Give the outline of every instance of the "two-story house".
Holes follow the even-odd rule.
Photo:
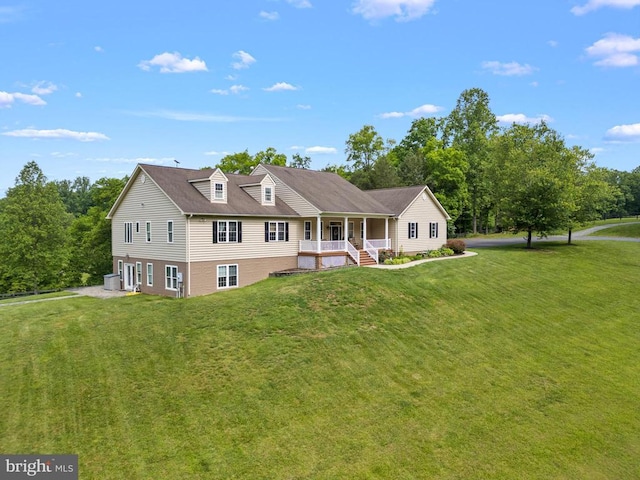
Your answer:
[[[348,265],[358,266],[376,264],[380,248],[409,253],[440,248],[446,241],[448,215],[426,185],[364,192],[334,173],[259,164],[250,175],[226,174],[218,169],[199,170],[141,164],[137,166],[108,215],[112,223],[112,246],[114,271],[120,274],[123,289],[155,294],[190,297],[251,284],[267,277],[271,272],[292,269],[316,269]]]

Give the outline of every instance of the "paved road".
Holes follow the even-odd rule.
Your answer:
[[[572,244],[574,241],[595,240],[606,240],[617,241],[640,242],[640,238],[616,237],[588,236],[596,231],[601,230],[620,225],[628,225],[640,222],[625,222],[627,223],[608,224],[608,225],[593,227],[572,233]],[[526,245],[526,238],[516,235],[510,238],[472,238],[464,239],[467,248],[495,247],[499,246],[515,244],[521,244]],[[553,241],[567,241],[568,236],[566,235],[555,235],[540,239],[534,236],[532,241],[535,243]]]

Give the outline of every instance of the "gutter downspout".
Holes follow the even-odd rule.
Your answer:
[[[190,259],[191,247],[190,238],[191,220],[194,214],[190,214],[187,220],[186,242],[187,242],[186,260],[187,270],[187,289],[186,296],[188,299],[191,295],[191,266]]]

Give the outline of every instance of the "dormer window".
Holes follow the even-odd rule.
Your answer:
[[[224,200],[224,183],[218,183],[216,182],[214,186],[214,199],[217,200]]]
[[[273,190],[271,186],[265,186],[264,191],[264,202],[269,204],[273,203]]]

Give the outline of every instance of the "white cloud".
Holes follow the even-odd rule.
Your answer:
[[[614,142],[635,142],[640,141],[640,122],[635,124],[621,125],[613,127],[606,132],[605,137],[608,140]]]
[[[333,147],[313,146],[314,147],[309,147],[305,149],[305,154],[333,154],[337,153],[337,149]]]
[[[311,8],[312,6],[311,2],[307,0],[286,0],[288,4],[289,4],[297,8]]]
[[[37,95],[25,94],[17,92],[13,93],[5,92],[0,90],[0,108],[10,108],[16,100],[29,105],[38,106],[46,105],[45,101]]]
[[[260,17],[266,20],[273,21],[278,20],[279,18],[279,13],[276,11],[271,12],[261,11],[259,14]]]
[[[558,41],[554,40],[550,40],[547,43],[550,47],[554,48],[558,46],[559,45]]]
[[[586,53],[592,57],[599,58],[593,65],[605,67],[626,67],[640,65],[640,60],[639,56],[640,50],[640,38],[634,38],[630,36],[613,33],[609,33],[586,49]]]
[[[34,94],[41,95],[45,95],[50,94],[57,90],[58,88],[56,85],[50,82],[40,81],[33,86],[31,90]]]
[[[100,46],[96,46],[94,47],[94,51],[95,51],[99,53],[105,52],[104,51],[104,49]]]
[[[496,75],[507,76],[520,76],[532,74],[537,69],[527,64],[521,64],[517,62],[509,62],[505,63],[497,61],[486,61],[482,63],[482,68]]]
[[[15,137],[30,138],[36,138],[41,139],[45,138],[62,139],[70,139],[85,142],[90,142],[102,140],[109,140],[109,137],[101,133],[95,132],[81,132],[64,129],[47,130],[25,129],[2,133],[2,135]]]
[[[96,158],[90,158],[87,160],[94,162],[110,163],[123,164],[149,164],[168,165],[166,164],[174,165],[175,158],[171,157],[162,158],[144,157],[131,158],[121,157],[112,158],[108,157],[100,157]]]
[[[51,154],[50,155],[56,158],[62,158],[77,157],[78,155],[77,153],[69,152],[66,153],[62,152],[51,152]]]
[[[241,85],[233,85],[227,89],[213,89],[209,92],[220,95],[228,95],[229,93],[234,94],[238,94],[249,89],[248,87]]]
[[[232,63],[232,67],[237,70],[239,69],[243,69],[247,68],[251,65],[256,62],[256,59],[248,53],[241,50],[235,53],[231,56],[239,61]]]
[[[358,0],[353,4],[352,13],[361,15],[367,20],[375,21],[381,19],[389,17],[396,17],[396,21],[409,21],[417,19],[428,13],[432,8],[436,0]]]
[[[23,15],[24,7],[20,6],[0,6],[0,24],[13,22],[21,19]]]
[[[601,153],[607,150],[603,149],[605,148],[598,147],[594,147],[589,149],[589,151],[595,155],[596,154]]]
[[[310,110],[312,108],[311,105],[305,104],[300,104],[296,105],[296,108],[303,110]]]
[[[182,57],[180,53],[176,52],[172,53],[165,52],[155,56],[150,60],[146,60],[139,63],[138,67],[145,71],[149,71],[153,67],[160,67],[160,73],[180,73],[202,71],[208,71],[205,62],[198,57],[196,57],[192,60]]]
[[[82,93],[80,92],[76,92],[75,95],[76,98],[82,98]]]
[[[377,116],[384,119],[408,117],[417,118],[428,116],[443,110],[442,107],[430,104],[426,104],[407,112],[398,112],[396,111],[383,113]]]
[[[302,150],[306,147],[302,146],[294,145],[288,148],[291,150]]]
[[[147,118],[162,118],[170,120],[183,121],[204,122],[223,123],[246,122],[275,122],[282,121],[282,118],[270,117],[244,117],[228,115],[220,115],[204,113],[183,112],[168,110],[154,110],[152,111],[125,111],[124,113],[135,116]]]
[[[500,115],[496,117],[499,123],[506,125],[510,125],[514,123],[519,124],[537,124],[543,121],[548,123],[553,122],[553,118],[545,114],[541,114],[535,117],[529,117],[524,114],[518,113],[520,114],[510,114]]]
[[[572,14],[580,16],[603,7],[611,7],[623,9],[631,9],[636,6],[640,6],[640,0],[588,0],[586,4],[581,6],[576,6],[571,9]]]
[[[211,156],[225,156],[230,154],[230,152],[224,151],[220,152],[216,151],[207,151],[209,152],[204,152],[204,155]]]
[[[264,88],[262,89],[269,92],[284,91],[294,91],[299,90],[299,87],[297,87],[285,82],[278,82],[270,87]]]

